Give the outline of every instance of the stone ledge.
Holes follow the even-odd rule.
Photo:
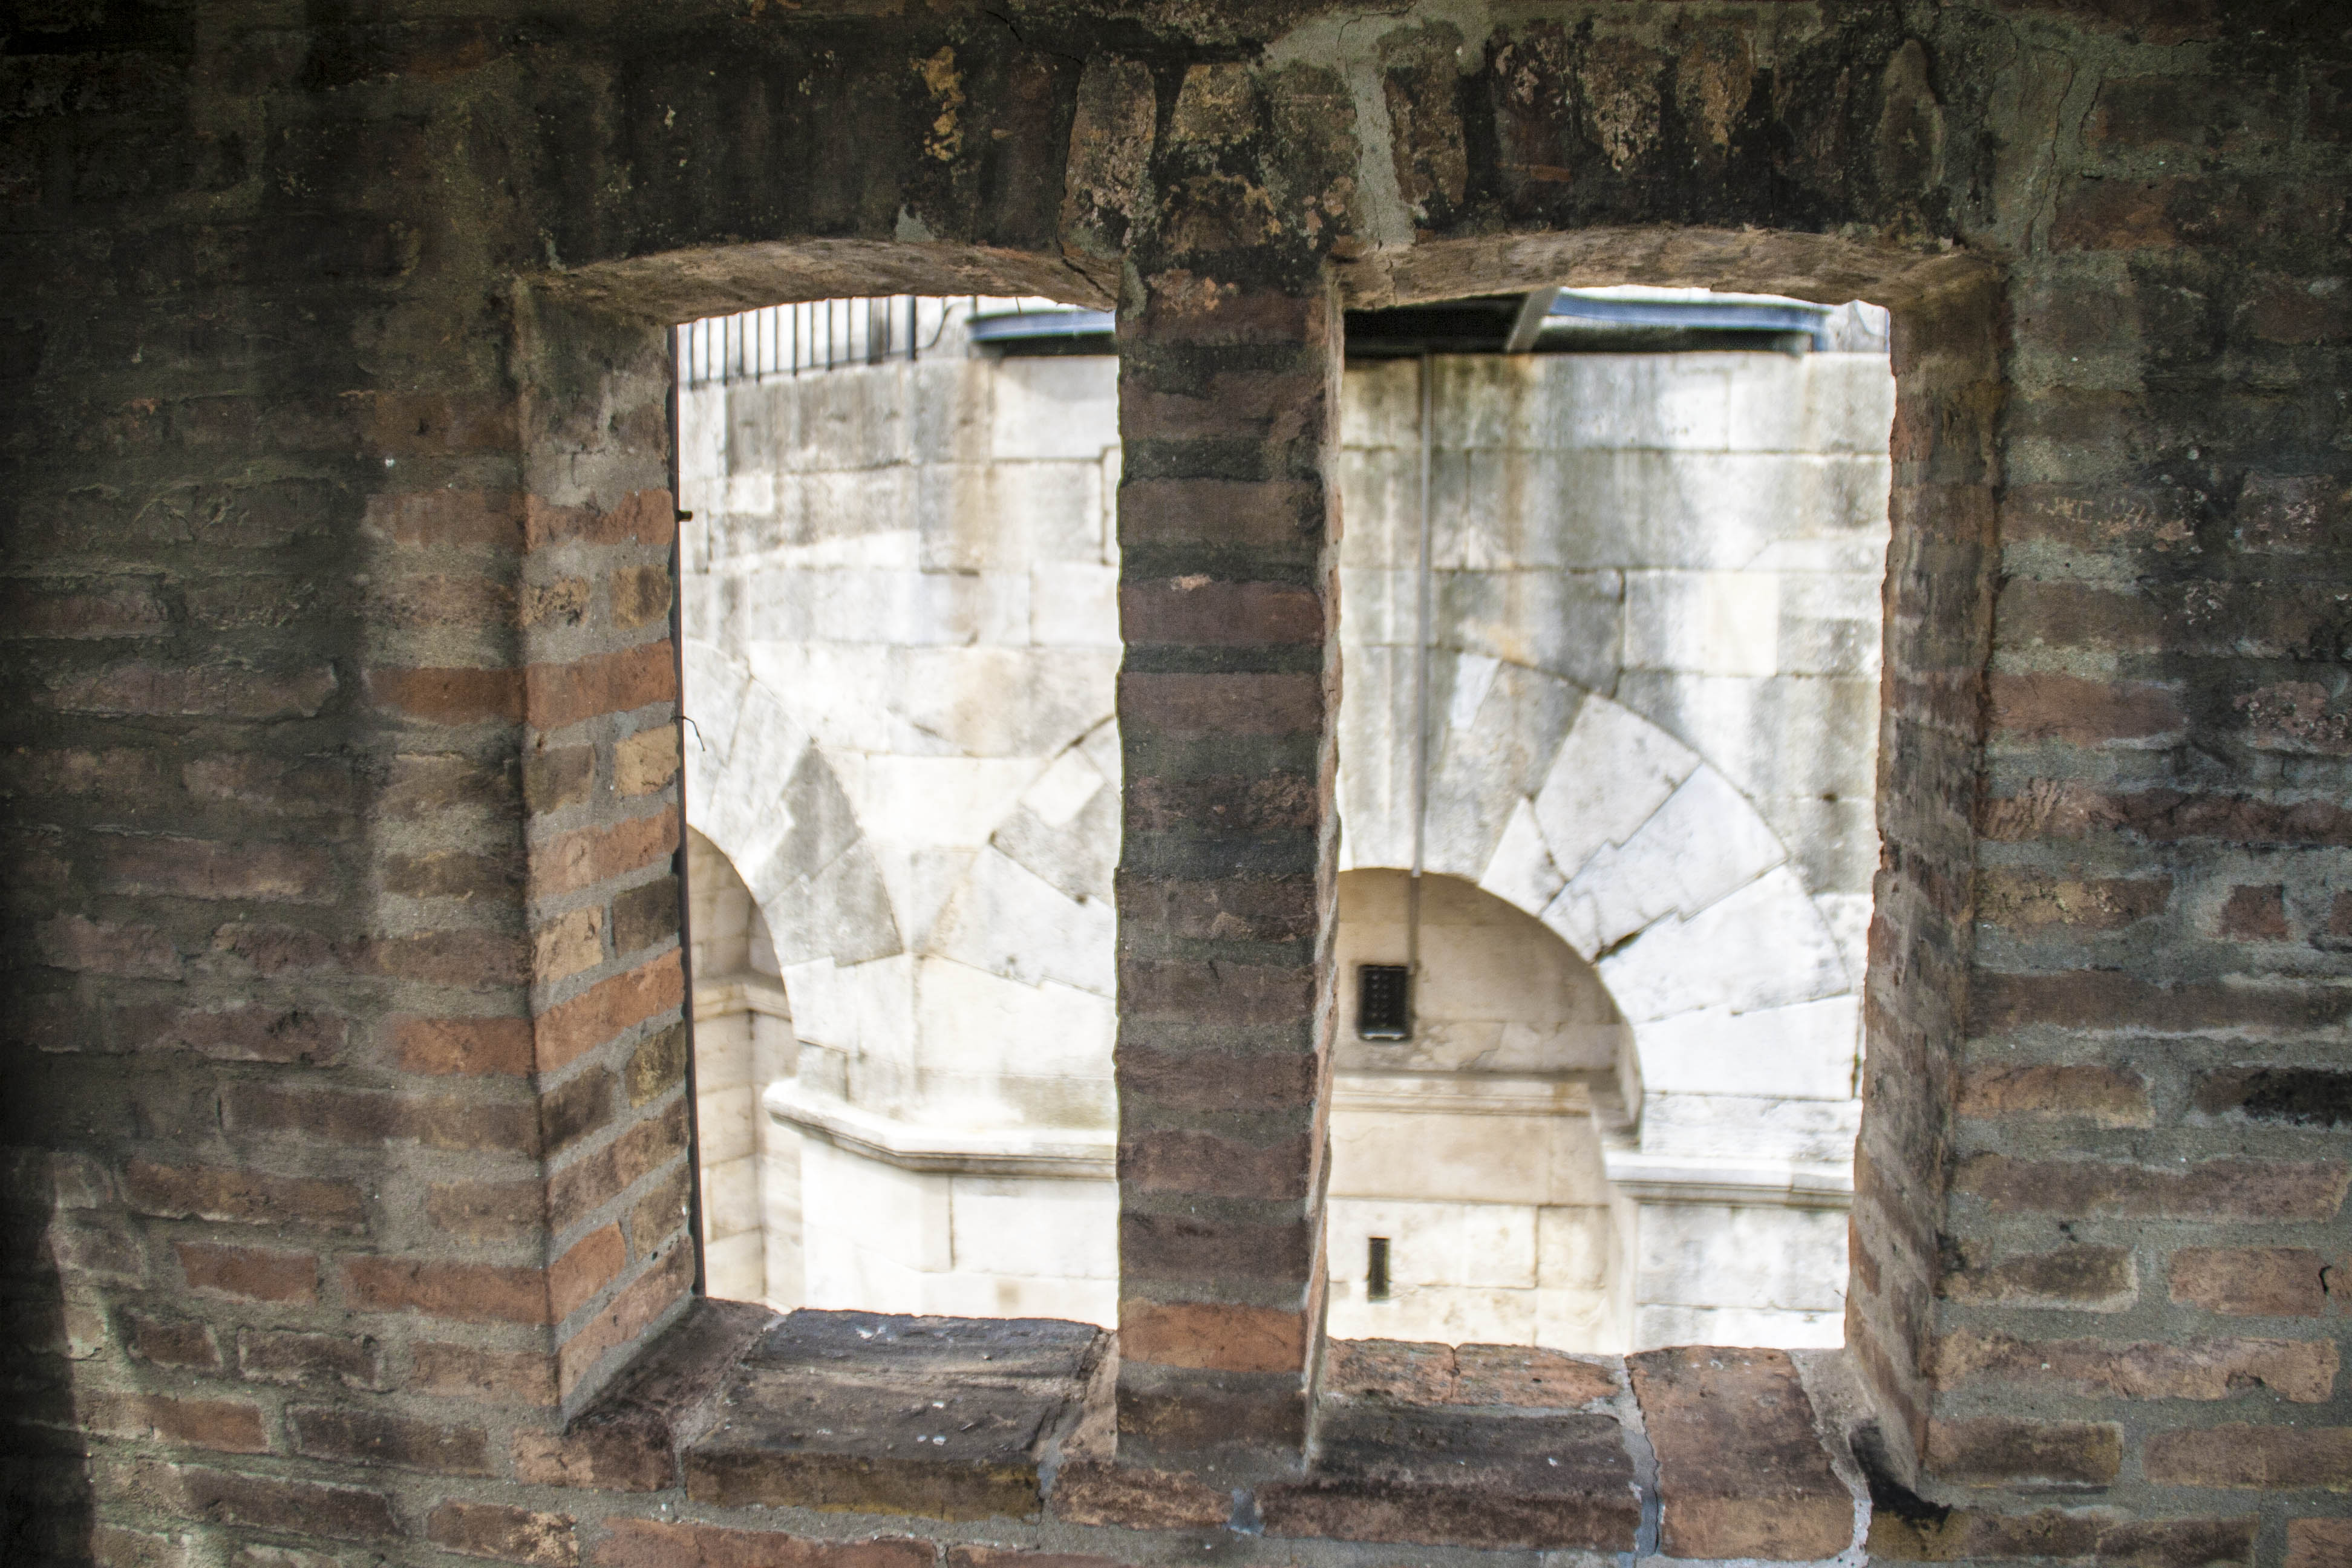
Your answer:
[[[1517,1346],[1333,1341],[1328,1347],[1317,1447],[1306,1471],[1237,1490],[1206,1476],[1118,1460],[1113,1430],[1116,1339],[1091,1325],[1041,1320],[964,1320],[802,1310],[782,1317],[755,1305],[700,1301],[626,1380],[559,1436],[537,1438],[530,1463],[518,1445],[518,1475],[528,1481],[635,1490],[683,1489],[690,1501],[716,1507],[778,1507],[958,1521],[1051,1517],[1069,1524],[1192,1532],[1262,1527],[1266,1536],[1492,1550],[1634,1552],[1648,1506],[1660,1522],[1656,1549],[1674,1558],[1820,1562],[1853,1544],[1857,1502],[1825,1452],[1811,1402],[1789,1355],[1778,1351],[1684,1347],[1619,1359]]]

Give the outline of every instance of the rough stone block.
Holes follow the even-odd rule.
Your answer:
[[[1687,1348],[1644,1352],[1629,1358],[1628,1366],[1659,1468],[1662,1551],[1670,1557],[1807,1560],[1835,1556],[1853,1541],[1855,1500],[1832,1470],[1815,1427],[1815,1413],[1789,1358],[1779,1351]]]

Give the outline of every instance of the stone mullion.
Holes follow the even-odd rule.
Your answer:
[[[1119,878],[1121,1284],[1120,1458],[1201,1471],[1295,1467],[1307,1434],[1307,1384],[1319,1330],[1324,1128],[1331,1007],[1321,977],[1328,946],[1336,821],[1332,784],[1337,689],[1331,488],[1324,473],[1336,435],[1338,312],[1327,296],[1157,288],[1153,279],[1121,327],[1121,614],[1125,659],[1118,698],[1128,788]]]

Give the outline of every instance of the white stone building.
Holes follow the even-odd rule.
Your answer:
[[[1840,1338],[1864,940],[1877,847],[1871,809],[1892,384],[1884,353],[1678,353],[1450,356],[1433,361],[1428,783],[1420,995],[1410,1041],[1358,1038],[1355,965],[1402,962],[1403,868],[1411,864],[1421,426],[1414,361],[1351,367],[1343,391],[1340,1028],[1328,1249],[1334,1333],[1617,1349],[1677,1342],[1832,1344]],[[681,389],[688,782],[698,1077],[711,1291],[802,1305],[1113,1321],[1117,1306],[1112,872],[1117,858],[1116,363],[1107,355],[975,357],[950,329],[924,358]],[[1384,1242],[1389,1290],[1368,1290],[1373,1238]]]

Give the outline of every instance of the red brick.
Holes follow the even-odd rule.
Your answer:
[[[1090,1459],[1070,1459],[1061,1468],[1048,1501],[1055,1518],[1081,1525],[1109,1525],[1136,1530],[1211,1530],[1226,1524],[1234,1510],[1231,1493],[1190,1474]]]
[[[1118,977],[1123,1022],[1169,1022],[1190,1025],[1294,1025],[1311,1016],[1318,990],[1315,971],[1306,963],[1255,965],[1228,962],[1152,962],[1129,957],[1120,961]]]
[[[533,664],[526,672],[524,711],[532,726],[544,732],[556,731],[592,717],[629,711],[657,703],[675,703],[677,697],[676,653],[668,638],[566,664]]]
[[[2210,1428],[2157,1432],[2148,1437],[2145,1465],[2147,1478],[2155,1484],[2286,1490],[2308,1489],[2352,1489],[2352,1428],[2339,1426],[2255,1426],[2239,1424]]]
[[[425,1147],[445,1150],[538,1152],[538,1108],[527,1100],[488,1103],[459,1096],[238,1084],[222,1093],[224,1125],[235,1134],[288,1133],[328,1142],[365,1145],[414,1142]]]
[[[1306,1133],[1265,1148],[1205,1132],[1182,1131],[1131,1131],[1121,1141],[1118,1152],[1119,1179],[1140,1191],[1248,1198],[1290,1199],[1306,1196],[1316,1170],[1315,1147]]]
[[[628,1260],[628,1251],[618,1225],[609,1224],[584,1237],[548,1268],[548,1281],[553,1318],[560,1322],[589,1300],[622,1272]]]
[[[606,578],[613,622],[620,627],[633,629],[666,616],[671,605],[671,573],[667,563],[619,569]]]
[[[372,457],[432,457],[511,451],[516,441],[516,404],[511,395],[486,393],[470,395],[405,391],[344,395],[353,400],[353,411],[363,422],[362,449]]]
[[[512,1448],[516,1479],[527,1484],[614,1491],[659,1491],[678,1485],[677,1468],[666,1428],[656,1431],[642,1422],[591,1423],[579,1424],[564,1433],[517,1431]],[[555,1404],[553,1370],[551,1363],[548,1404]]]
[[[2080,1422],[2034,1422],[1995,1417],[1929,1424],[1927,1472],[1937,1479],[1978,1488],[2039,1484],[2103,1486],[2115,1480],[2121,1464],[2122,1429],[2114,1424]]]
[[[2287,1525],[2287,1551],[2284,1568],[2352,1568],[2352,1519],[2337,1518],[2291,1519]]]
[[[393,1311],[410,1310],[461,1321],[509,1321],[540,1325],[549,1321],[546,1272],[541,1268],[362,1256],[343,1260],[345,1287],[353,1306],[362,1310]]]
[[[89,1561],[98,1568],[192,1568],[188,1538],[131,1530],[117,1526],[99,1525],[89,1533]]]
[[[169,614],[150,584],[134,583],[113,586],[70,584],[47,585],[20,580],[0,585],[0,637],[98,638],[157,635],[169,630]]]
[[[531,1021],[516,1017],[461,1018],[400,1017],[392,1021],[398,1065],[404,1071],[429,1074],[528,1074],[533,1066]]]
[[[370,669],[365,678],[368,695],[374,703],[410,718],[436,724],[463,725],[483,722],[518,723],[523,715],[523,679],[520,672],[511,669],[453,668]]]
[[[335,1231],[358,1232],[367,1228],[364,1198],[353,1184],[334,1180],[277,1176],[253,1171],[214,1167],[169,1167],[134,1159],[124,1169],[125,1195],[133,1210],[154,1216],[269,1226],[304,1224]]]
[[[125,1027],[137,1049],[185,1050],[220,1060],[291,1063],[331,1067],[340,1059],[348,1036],[344,1018],[306,1010],[283,1010],[269,1006],[240,1005],[218,1009],[145,1010],[126,1017]]]
[[[2136,1568],[2210,1568],[2251,1563],[2258,1520],[2248,1517],[2230,1519],[2126,1519],[2108,1510],[2045,1509],[2021,1515],[1967,1510],[1903,1514],[1881,1508],[1874,1513],[1867,1545],[1873,1560],[1950,1562],[2045,1558],[2131,1564]]]
[[[68,711],[107,715],[217,719],[251,721],[272,721],[315,717],[333,697],[339,684],[331,668],[321,667],[275,673],[217,666],[173,666],[136,663],[113,666],[98,673],[63,677],[50,683],[47,705]]]
[[[143,837],[115,838],[102,858],[106,885],[120,892],[211,900],[309,902],[326,902],[336,897],[335,869],[331,856],[316,846],[260,842],[223,843],[188,838]]]
[[[2102,1311],[2125,1311],[2137,1301],[2137,1268],[2130,1250],[2122,1247],[2073,1246],[2044,1253],[2028,1254],[1986,1265],[1963,1255],[1958,1265],[1941,1270],[1936,1282],[1939,1294],[1955,1300],[1995,1302],[2020,1307]]]
[[[2027,1117],[2084,1120],[2103,1127],[2147,1126],[2152,1119],[2145,1085],[2137,1073],[2096,1066],[2059,1066],[2000,1067],[1989,1065],[1967,1069],[1960,1081],[1958,1110],[1963,1118]]]
[[[2096,1215],[2174,1217],[2322,1220],[2333,1217],[2341,1206],[2352,1169],[2342,1163],[2214,1160],[2167,1169],[2095,1161],[2027,1161],[1990,1153],[1971,1156],[1959,1166],[1955,1190],[1984,1198],[1996,1213],[2039,1212],[2086,1217]]]
[[[947,1568],[1120,1568],[1118,1559],[1093,1555],[959,1544],[948,1547]]]
[[[667,1176],[650,1184],[631,1208],[627,1225],[634,1258],[649,1257],[686,1223],[689,1170],[682,1162]]]
[[[2118,740],[2143,741],[2180,731],[2186,721],[2175,695],[2166,687],[2122,682],[2105,682],[2045,672],[2020,675],[1996,674],[1989,679],[1992,700],[1991,724],[1996,737],[2032,741],[2058,740],[2088,746]]]
[[[247,1300],[307,1303],[316,1300],[318,1260],[311,1254],[182,1242],[174,1247],[189,1289]]]
[[[540,1231],[546,1226],[547,1185],[542,1180],[513,1182],[468,1182],[433,1184],[427,1191],[426,1214],[431,1222],[450,1235],[474,1241],[520,1238]]]
[[[153,926],[95,922],[80,916],[58,916],[43,923],[37,932],[41,962],[53,968],[134,978],[178,979],[182,974],[181,958],[173,942]]]
[[[1749,1557],[1788,1560],[1825,1559],[1844,1551],[1853,1535],[1853,1499],[1833,1471],[1814,1428],[1813,1409],[1786,1353],[1779,1351],[1701,1348],[1646,1352],[1628,1358],[1628,1366],[1658,1464],[1662,1552],[1684,1559]]]
[[[521,885],[520,857],[509,851],[478,854],[451,849],[438,849],[417,855],[388,855],[378,859],[383,891],[403,897],[469,900],[502,898],[513,893]]]
[[[687,1295],[692,1288],[695,1265],[694,1248],[682,1240],[649,1263],[634,1281],[615,1294],[562,1346],[559,1352],[559,1385],[566,1397],[586,1379],[604,1354],[635,1340],[648,1325]]]
[[[592,886],[625,873],[636,870],[677,853],[681,844],[677,810],[672,806],[654,815],[563,835],[536,847],[531,854],[530,897],[539,900]]]
[[[2337,535],[2345,519],[2352,516],[2352,489],[2336,475],[2277,475],[2255,472],[2247,476],[2236,506],[2238,542],[2252,552],[2300,554],[2326,547]]]
[[[203,1371],[216,1370],[222,1363],[214,1327],[199,1320],[155,1317],[128,1310],[122,1316],[124,1346],[132,1358],[162,1366]]]
[[[245,1330],[238,1334],[238,1363],[240,1374],[248,1380],[287,1384],[339,1384],[358,1390],[374,1391],[383,1387],[378,1343],[371,1338],[285,1331]]]
[[[1130,1299],[1119,1304],[1119,1349],[1124,1361],[1237,1372],[1296,1372],[1305,1368],[1309,1324],[1298,1311],[1203,1303],[1166,1303]]]
[[[537,1068],[543,1073],[553,1073],[608,1038],[645,1020],[682,1006],[684,998],[683,973],[678,952],[671,950],[625,973],[600,982],[584,993],[541,1013],[533,1024]]]
[[[2116,1342],[2079,1339],[2032,1341],[1962,1330],[1948,1333],[1937,1342],[1937,1367],[1941,1385],[1950,1389],[1976,1380],[2074,1384],[2088,1394],[2128,1398],[2213,1400],[2232,1397],[2260,1384],[2294,1403],[2323,1403],[2331,1395],[2339,1363],[2334,1342],[2262,1339],[2198,1339],[2171,1342]]]
[[[2077,971],[2055,974],[1977,973],[1969,1007],[1971,1026],[1983,1033],[2042,1025],[2073,1028],[2136,1029],[2162,1034],[2183,1034],[2229,1028],[2297,1031],[2338,1028],[2352,1010],[2352,1001],[2306,986],[2232,983],[2160,984],[2106,971]]]
[[[517,548],[523,542],[521,497],[511,492],[449,489],[401,492],[377,492],[368,498],[363,525],[371,531],[399,545]]]
[[[370,612],[386,625],[418,627],[457,626],[489,628],[512,625],[516,617],[515,592],[508,581],[477,574],[392,574],[371,584]]]
[[[1327,624],[1322,600],[1310,589],[1276,584],[1209,580],[1185,576],[1161,582],[1123,585],[1119,594],[1121,640],[1129,647],[1171,644],[1189,647],[1223,646],[1318,645],[1327,637]]]
[[[636,1184],[638,1180],[687,1152],[689,1139],[688,1109],[682,1097],[657,1115],[641,1122],[600,1149],[591,1152],[556,1172],[547,1184],[550,1222],[560,1233]]]
[[[537,923],[531,934],[533,983],[545,987],[604,963],[605,910],[600,904],[577,908]]]
[[[426,1537],[435,1543],[467,1555],[516,1563],[569,1568],[580,1561],[574,1521],[568,1516],[498,1504],[452,1500],[438,1505],[426,1519]]]
[[[2286,920],[2282,885],[2233,887],[2220,912],[2218,926],[2221,936],[2242,940],[2284,940],[2290,936]]]
[[[488,1474],[487,1436],[479,1427],[436,1425],[377,1411],[342,1408],[297,1407],[286,1413],[294,1435],[294,1452],[308,1458],[367,1465],[380,1465],[458,1475]]]
[[[94,1434],[110,1437],[194,1446],[231,1453],[259,1454],[270,1450],[258,1408],[242,1401],[184,1399],[158,1394],[104,1394],[78,1400],[79,1420]]]
[[[535,496],[526,498],[527,541],[533,550],[572,542],[598,546],[625,545],[667,546],[676,536],[675,505],[667,489],[644,489],[626,493],[614,507],[601,510],[593,506],[555,506]]]
[[[555,1153],[604,1127],[613,1117],[615,1076],[601,1066],[593,1066],[542,1095],[539,1103],[541,1143],[547,1153]]]
[[[664,789],[677,773],[680,755],[678,725],[665,724],[644,730],[615,742],[613,749],[613,773],[614,792],[625,797],[638,796]]]
[[[2116,931],[2162,912],[2168,901],[2172,885],[2169,877],[2090,879],[2063,879],[2021,868],[1995,867],[1977,874],[1977,919],[1985,923],[2030,931],[2055,927],[2084,931]]]
[[[2321,1254],[2303,1247],[2253,1247],[2246,1248],[2183,1248],[2173,1254],[2168,1269],[2171,1300],[2224,1315],[2315,1317],[2326,1311],[2328,1297],[2326,1263]]]
[[[775,1531],[738,1530],[705,1525],[616,1519],[610,1521],[610,1532],[595,1548],[589,1560],[599,1568],[935,1568],[935,1550],[929,1542],[885,1537],[849,1542],[813,1541]]]
[[[553,814],[587,799],[594,781],[595,748],[590,744],[542,749],[535,747],[526,754],[523,763],[524,797],[530,811],[537,814]],[[625,795],[637,793],[621,788],[619,781],[619,752],[628,742],[616,746],[615,788]]]
[[[1327,713],[1321,676],[1310,674],[1121,674],[1118,682],[1118,713],[1122,729],[1139,736],[1281,735],[1316,732]]]
[[[478,991],[492,990],[525,984],[530,979],[528,943],[521,939],[487,931],[455,931],[371,939],[353,954],[353,967],[363,973]]]
[[[533,1352],[500,1352],[431,1342],[415,1344],[411,1351],[412,1373],[408,1386],[417,1393],[484,1404],[547,1406],[558,1403],[553,1357]]]
[[[394,1539],[400,1532],[384,1494],[355,1488],[225,1471],[195,1466],[142,1464],[135,1472],[138,1494],[171,1514],[215,1524],[283,1531],[344,1542]]]

